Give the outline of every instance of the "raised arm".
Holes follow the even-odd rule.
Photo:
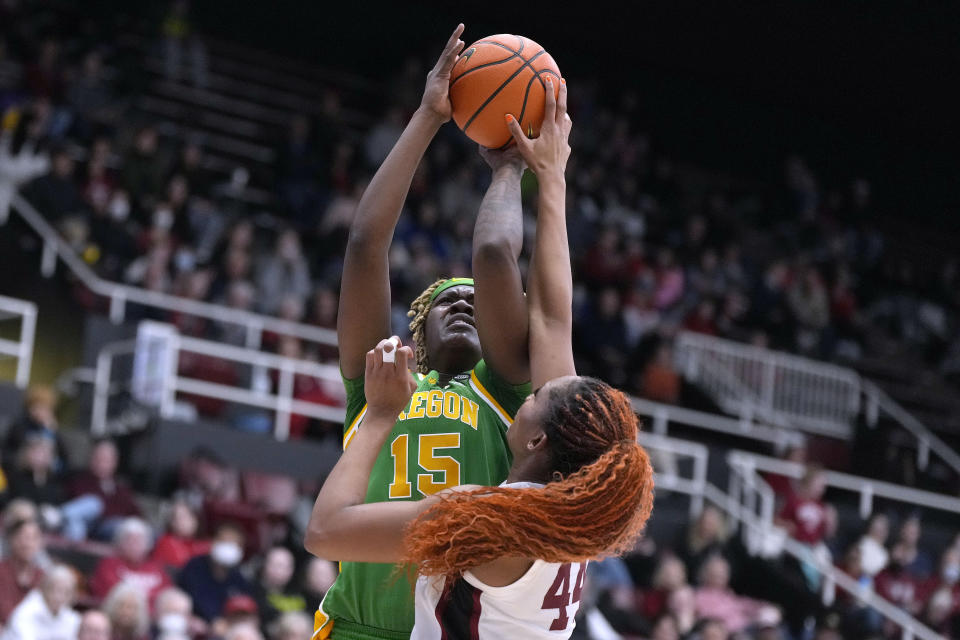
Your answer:
[[[432,504],[431,500],[363,504],[371,472],[377,457],[399,414],[407,404],[416,386],[406,366],[414,357],[409,346],[397,350],[395,363],[383,362],[383,352],[392,348],[385,339],[365,355],[365,389],[368,407],[362,426],[324,483],[316,501],[307,529],[304,545],[309,552],[325,559],[343,561],[396,562],[401,558],[403,532],[406,525]]]
[[[554,97],[553,82],[547,77],[545,113],[539,137],[531,140],[524,135],[515,117],[508,114],[507,122],[519,151],[530,168],[537,176],[539,184],[539,201],[536,237],[528,283],[529,329],[529,349],[532,386],[535,390],[551,379],[575,373],[572,345],[572,278],[565,217],[566,186],[564,173],[570,150],[568,139],[572,124],[567,112],[565,81],[561,83],[558,98]]]
[[[523,159],[514,147],[501,152],[481,148],[480,152],[493,171],[492,180],[480,206],[473,237],[472,271],[475,283],[474,313],[483,356],[492,369],[509,383],[520,384],[530,380],[527,338],[528,326],[528,310],[517,260],[522,249],[523,235],[520,181],[524,168]]]
[[[346,378],[356,378],[364,371],[364,355],[385,335],[390,335],[390,289],[388,255],[394,232],[415,171],[430,142],[442,124],[451,118],[451,109],[448,93],[450,72],[464,44],[459,38],[464,28],[461,23],[452,33],[438,61],[428,75],[422,102],[397,142],[372,179],[359,202],[349,235],[343,269],[337,327],[341,370]]]

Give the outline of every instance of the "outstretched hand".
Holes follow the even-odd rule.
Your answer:
[[[370,415],[376,415],[394,420],[406,406],[417,387],[408,369],[408,362],[412,361],[414,354],[409,346],[397,347],[400,342],[395,335],[396,343],[389,339],[381,340],[374,349],[367,352],[365,372],[364,389]],[[384,362],[384,353],[395,351],[395,362]]]
[[[571,150],[568,139],[572,126],[572,122],[567,112],[567,88],[565,82],[561,82],[558,98],[554,96],[553,80],[547,76],[545,80],[546,88],[546,97],[543,121],[538,138],[530,139],[525,136],[515,116],[506,114],[507,125],[514,139],[517,149],[531,170],[541,178],[549,174],[563,176]]]
[[[452,108],[449,98],[449,87],[452,68],[456,63],[465,43],[459,39],[464,30],[464,26],[461,22],[454,30],[447,42],[443,51],[434,66],[428,74],[425,88],[421,103],[421,108],[426,109],[441,122],[447,122],[452,116]]]

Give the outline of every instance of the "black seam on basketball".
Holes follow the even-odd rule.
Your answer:
[[[522,58],[516,53],[506,58],[476,66],[466,71],[452,79],[449,86],[452,86],[462,77],[474,71],[487,67],[492,66],[506,62],[518,57]]]
[[[534,82],[539,79],[539,71],[533,75],[528,83],[524,96],[522,107],[520,113],[517,118],[518,122],[521,126],[521,130],[526,107],[528,101],[529,93]]]
[[[490,102],[521,72],[526,68],[530,68],[536,76],[537,71],[530,66],[536,58],[545,53],[545,50],[541,50],[527,61],[508,78],[492,93],[469,119],[462,129],[465,133],[475,119]]]
[[[519,36],[514,36],[520,38],[520,46],[517,51],[498,41],[492,40],[483,40],[475,42],[471,47],[481,44],[490,44],[498,46],[519,56],[526,61],[528,60],[521,55],[525,45],[525,39]]]

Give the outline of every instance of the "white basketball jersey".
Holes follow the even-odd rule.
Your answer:
[[[436,577],[420,577],[416,585],[415,608],[415,623],[410,640],[555,640],[569,638],[575,626],[574,618],[579,608],[587,564],[559,564],[536,560],[525,574],[512,584],[501,587],[487,586],[467,570],[461,578],[453,580]],[[527,483],[514,483],[506,486],[532,486]]]

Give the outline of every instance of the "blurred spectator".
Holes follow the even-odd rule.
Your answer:
[[[904,609],[912,615],[918,614],[923,606],[920,580],[912,573],[908,569],[910,550],[906,543],[898,542],[892,547],[888,566],[874,577],[874,590],[882,597],[894,604]]]
[[[309,612],[316,611],[329,589],[333,584],[338,574],[337,565],[330,561],[312,556],[307,559],[301,582],[300,591],[303,595],[306,603],[305,610]]]
[[[657,346],[653,358],[644,368],[641,375],[639,389],[642,396],[651,400],[667,404],[679,404],[682,385],[682,380],[673,363],[674,359],[673,349],[667,341],[663,340]]]
[[[175,82],[179,82],[185,53],[187,58],[192,82],[197,88],[206,88],[208,81],[208,64],[206,48],[196,31],[196,27],[189,15],[190,5],[188,0],[173,0],[167,13],[164,17],[161,26],[161,32],[163,43],[165,72],[168,79]]]
[[[85,205],[75,179],[75,162],[65,149],[56,149],[52,155],[50,171],[24,187],[24,194],[37,209],[50,221],[58,221],[85,213]]]
[[[791,311],[798,324],[796,343],[799,350],[805,353],[817,353],[821,345],[822,333],[829,323],[829,301],[826,289],[819,272],[813,267],[807,267],[803,272],[802,276],[793,283],[788,292],[788,300]]]
[[[0,635],[1,640],[74,640],[77,636],[81,617],[72,608],[76,590],[76,577],[73,570],[64,565],[54,565],[47,572],[41,581],[39,587],[31,591],[12,612],[6,627]]]
[[[296,612],[290,611],[280,615],[269,628],[270,630],[269,634],[270,640],[300,640],[311,636],[313,629],[313,622],[310,616],[303,612],[298,611]]]
[[[669,595],[667,602],[667,609],[669,613],[676,620],[678,629],[682,637],[685,638],[693,631],[697,621],[697,610],[696,591],[691,587],[687,586],[676,590]]]
[[[649,620],[655,620],[663,616],[667,610],[667,604],[671,594],[687,585],[687,573],[684,563],[674,555],[664,555],[661,559],[653,576],[650,588],[642,593],[642,602],[640,610],[643,616]]]
[[[274,252],[264,262],[258,270],[257,279],[261,310],[266,313],[273,313],[277,312],[283,299],[291,294],[303,300],[310,294],[311,282],[306,260],[301,251],[300,238],[295,230],[288,229],[278,234]]]
[[[660,250],[657,256],[656,277],[656,286],[654,296],[654,306],[660,310],[667,310],[680,300],[685,290],[685,284],[683,270],[676,262],[672,251],[665,248]]]
[[[686,536],[682,539],[684,544],[677,550],[680,559],[684,562],[687,576],[695,576],[699,574],[702,565],[706,559],[718,554],[722,554],[726,540],[726,529],[721,511],[712,505],[705,505],[695,522],[689,524]]]
[[[902,545],[902,553],[904,569],[914,577],[918,579],[924,579],[930,576],[934,568],[932,556],[919,546],[921,534],[921,525],[919,517],[915,514],[907,517],[901,525],[898,536],[897,544]]]
[[[215,621],[212,626],[213,634],[219,636],[227,636],[231,629],[248,625],[259,630],[260,626],[260,614],[256,602],[251,596],[243,594],[236,594],[230,596],[225,602],[220,618]]]
[[[719,620],[728,631],[737,633],[758,622],[764,608],[773,608],[771,604],[738,596],[729,588],[730,568],[726,560],[720,555],[714,555],[705,560],[699,572],[699,585],[696,591],[696,608],[699,616]]]
[[[99,610],[95,609],[89,609],[81,617],[77,634],[77,640],[111,640],[111,626],[109,617]]]
[[[55,466],[61,470],[68,461],[65,446],[61,435],[58,431],[58,423],[56,415],[57,394],[51,387],[44,385],[33,385],[27,389],[24,401],[25,407],[24,415],[9,427],[3,441],[4,451],[16,451],[20,449],[26,437],[34,434],[45,435],[56,442],[56,455]]]
[[[290,120],[290,126],[287,138],[277,151],[277,183],[279,195],[297,225],[303,228],[314,225],[319,217],[320,197],[317,180],[322,170],[322,164],[320,154],[311,135],[311,123],[305,114],[294,114]]]
[[[37,56],[33,62],[27,66],[24,78],[26,87],[32,96],[57,102],[62,98],[65,84],[65,71],[60,57],[61,47],[59,41],[49,36],[41,42]]]
[[[101,560],[89,581],[89,591],[94,597],[103,598],[120,582],[134,586],[140,590],[151,600],[162,589],[170,585],[170,578],[160,564],[148,558],[152,543],[152,532],[147,524],[139,518],[131,517],[122,521],[116,530],[114,545],[114,554]]]
[[[653,627],[649,636],[650,640],[680,640],[680,635],[676,619],[670,615],[662,615],[654,621]]]
[[[827,507],[823,501],[823,496],[826,489],[826,479],[823,469],[816,465],[811,465],[800,482],[796,494],[790,497],[777,517],[778,525],[786,529],[789,535],[799,541],[812,546],[821,542],[826,535],[828,522]]]
[[[66,496],[62,478],[55,468],[54,443],[51,438],[40,433],[35,433],[25,438],[17,456],[16,467],[7,474],[11,497],[29,500],[43,509],[42,515],[47,522],[52,525],[57,523],[49,516],[54,512],[52,508],[61,504]]]
[[[403,130],[404,120],[401,110],[395,107],[389,107],[383,119],[368,132],[364,144],[365,156],[368,166],[372,168],[379,167],[387,156],[400,136]]]
[[[244,535],[241,529],[229,523],[224,523],[217,528],[209,554],[193,558],[184,566],[178,577],[178,585],[193,598],[195,613],[208,622],[213,620],[220,615],[229,596],[233,594],[252,595],[252,587],[240,572],[238,567],[243,558]]]
[[[868,576],[873,576],[886,567],[889,557],[885,546],[889,533],[889,519],[883,514],[876,514],[869,520],[868,529],[858,544],[862,569]]]
[[[144,126],[137,133],[133,148],[124,159],[122,173],[122,185],[127,192],[133,196],[140,221],[146,221],[145,213],[152,210],[157,198],[161,193],[164,185],[164,165],[158,150],[158,134],[152,126]]]
[[[258,606],[260,617],[264,625],[269,625],[281,614],[289,612],[300,612],[305,610],[306,602],[303,596],[290,588],[295,568],[293,555],[287,548],[277,546],[268,550],[265,554],[259,580],[254,586],[254,593]]]
[[[115,444],[108,440],[101,440],[93,445],[89,457],[88,468],[74,476],[67,487],[72,500],[84,499],[97,502],[100,507],[93,516],[85,521],[70,523],[74,530],[67,533],[72,539],[83,539],[86,533],[90,533],[99,540],[112,540],[117,527],[124,518],[132,516],[139,516],[140,512],[128,483],[124,479],[117,476],[118,452]]]
[[[154,613],[152,627],[152,635],[155,640],[182,640],[206,633],[206,624],[193,616],[192,611],[193,606],[191,598],[183,591],[175,587],[168,587],[157,594],[154,603]]]
[[[102,56],[97,50],[89,52],[84,56],[79,74],[71,81],[67,90],[67,102],[74,117],[73,128],[81,139],[88,139],[93,135],[96,125],[113,120],[117,115],[116,100],[104,75]]]
[[[166,568],[180,569],[193,557],[209,553],[211,541],[198,538],[197,534],[199,526],[198,518],[187,502],[183,500],[176,500],[170,507],[167,530],[156,543],[151,558]]]
[[[701,621],[697,626],[698,631],[691,636],[691,640],[727,640],[730,635],[729,631],[726,625],[722,620],[713,618],[708,618]]]
[[[22,519],[3,523],[6,542],[6,552],[0,562],[0,627],[6,623],[15,608],[29,592],[38,586],[43,575],[43,537],[38,523],[32,519]]]
[[[103,611],[109,618],[112,631],[112,640],[147,640],[149,636],[150,618],[146,592],[137,583],[125,580],[113,586],[103,602]]]
[[[228,629],[224,636],[224,640],[264,640],[263,636],[257,626],[253,624],[246,623],[236,625]]]

